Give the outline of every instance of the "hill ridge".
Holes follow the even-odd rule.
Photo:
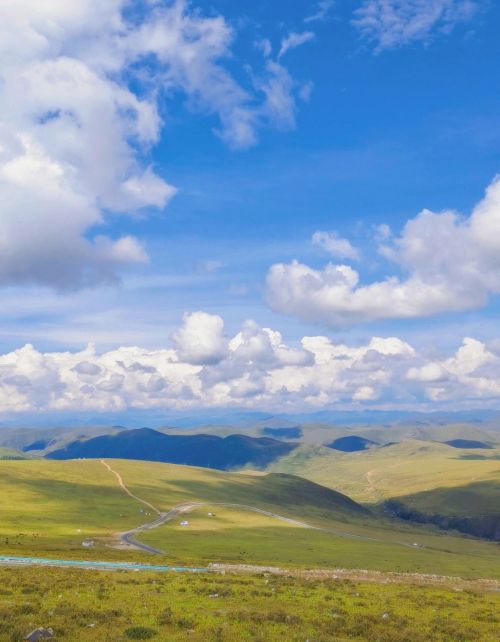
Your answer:
[[[289,453],[298,446],[294,443],[286,443],[267,437],[253,437],[235,434],[224,437],[203,434],[193,435],[170,435],[148,428],[123,431],[113,435],[102,435],[83,440],[76,440],[63,447],[47,454],[45,458],[58,460],[73,459],[98,459],[102,458],[129,459],[163,462],[225,470],[251,465],[258,468],[264,467],[279,457]]]

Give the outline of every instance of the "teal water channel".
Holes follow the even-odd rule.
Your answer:
[[[155,571],[153,572],[178,572],[201,573],[209,572],[207,568],[197,568],[177,566],[170,566],[122,562],[91,561],[77,560],[65,560],[14,556],[0,556],[0,565],[38,566],[61,567],[73,567],[89,569],[112,570]]]

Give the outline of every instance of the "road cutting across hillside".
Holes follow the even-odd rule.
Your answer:
[[[209,506],[221,506],[254,512],[289,524],[293,526],[327,533],[337,537],[343,537],[362,541],[383,542],[379,539],[348,532],[317,526],[256,507],[248,505],[228,502],[187,502],[180,504],[165,512],[131,492],[124,482],[120,474],[116,471],[104,460],[100,460],[110,473],[114,474],[121,489],[133,499],[147,506],[158,515],[156,519],[119,534],[120,546],[131,547],[154,554],[166,554],[165,552],[138,541],[136,538],[140,533],[157,528],[197,508]],[[415,544],[401,542],[394,543],[406,547],[413,548]]]

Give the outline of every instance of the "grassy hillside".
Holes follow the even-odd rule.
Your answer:
[[[31,551],[62,551],[82,554],[82,540],[89,538],[103,541],[102,551],[96,553],[97,549],[85,550],[86,555],[119,555],[115,550],[104,548],[107,538],[148,521],[148,516],[143,513],[144,506],[126,495],[118,486],[116,478],[97,460],[82,460],[57,462],[42,460],[0,461],[0,551],[20,553]],[[333,516],[345,521],[354,515],[364,520],[364,511],[349,499],[329,489],[321,488],[312,483],[286,476],[247,476],[179,466],[138,462],[116,462],[116,466],[141,497],[149,498],[165,511],[178,504],[187,501],[226,501],[252,504],[262,508],[275,509],[312,518],[328,520]],[[137,488],[133,487],[135,478],[142,480]]]
[[[439,488],[393,499],[384,503],[384,508],[397,516],[423,523],[435,524],[444,529],[454,529],[480,537],[500,541],[500,472],[495,478],[487,481],[475,482],[465,486],[448,488]]]
[[[186,501],[214,502],[186,516],[190,523],[188,528],[180,526],[181,519],[141,535],[141,540],[165,551],[178,562],[197,564],[213,561],[243,561],[290,566],[342,567],[410,571],[473,576],[500,575],[500,563],[495,545],[475,540],[447,536],[424,529],[366,515],[356,510],[341,497],[328,495],[326,490],[294,477],[232,474],[176,466],[128,461],[113,461],[113,466],[121,475],[133,492],[163,510]],[[238,510],[222,509],[214,503],[227,501],[248,504],[329,529],[331,533],[303,529]],[[208,518],[208,512],[215,512],[216,518]]]
[[[366,451],[350,453],[339,453],[319,447],[303,447],[276,463],[271,469],[300,474],[327,486],[334,487],[366,504],[378,505],[396,516],[421,523],[431,523],[443,529],[459,530],[464,533],[495,540],[500,540],[500,449],[491,448],[479,449],[475,446],[469,449],[457,448],[451,445],[433,442],[412,440]]]
[[[0,448],[0,460],[18,460],[27,459],[27,456],[23,453],[19,451],[13,449],[7,448]]]
[[[190,575],[139,573],[114,573],[52,569],[49,575],[44,569],[16,569],[0,569],[0,642],[19,642],[38,622],[53,628],[58,642],[120,642],[132,639],[153,639],[159,642],[224,642],[245,641],[264,642],[285,641],[289,642],[348,640],[354,642],[449,642],[454,641],[499,642],[500,594],[479,589],[465,590],[451,586],[423,586],[394,583],[368,583],[360,579],[355,581],[257,575]]]
[[[173,564],[205,564],[209,562],[247,562],[299,567],[362,568],[476,577],[500,577],[500,564],[496,545],[476,540],[447,536],[426,529],[374,517],[342,495],[289,475],[246,475],[147,462],[109,461],[132,492],[164,511],[184,502],[202,502],[206,504],[186,516],[190,526],[180,527],[181,518],[141,535],[141,540],[166,552],[157,561]],[[115,535],[152,519],[144,513],[144,506],[124,493],[114,476],[98,461],[83,460],[58,462],[37,460],[0,462],[0,554],[45,555],[66,558],[152,560],[145,552],[110,548],[117,540]],[[329,531],[306,529],[240,508],[220,507],[219,501],[252,506],[310,523]],[[95,540],[94,548],[82,550],[82,541],[87,538]],[[208,517],[208,512],[215,512],[215,517]]]
[[[136,494],[146,499],[162,510],[167,510],[175,505],[187,501],[228,502],[247,504],[297,517],[320,520],[365,518],[366,511],[346,496],[304,479],[285,474],[253,474],[231,473],[191,467],[160,463],[119,460],[113,462],[113,468],[121,473],[128,487]]]
[[[117,486],[116,482],[98,461],[51,462],[42,460],[23,461],[0,461],[0,551],[21,554],[25,551],[74,551],[80,555],[82,551],[81,541],[86,538],[109,537],[115,532],[136,526],[144,518],[138,514],[138,507]]]
[[[297,474],[326,486],[334,488],[363,503],[374,504],[391,497],[399,497],[441,488],[463,487],[479,480],[494,482],[500,473],[500,449],[476,450],[461,450],[441,443],[413,440],[355,453],[343,453],[320,447],[302,447],[271,465],[268,470]]]
[[[495,477],[488,481],[474,482],[463,486],[447,488],[439,488],[401,497],[401,501],[415,509],[427,513],[438,512],[443,515],[450,516],[460,515],[477,517],[496,513],[500,515],[500,470]]]

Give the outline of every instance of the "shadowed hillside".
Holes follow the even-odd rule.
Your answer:
[[[386,501],[384,505],[387,510],[400,518],[417,522],[434,524],[443,529],[452,529],[479,537],[500,541],[500,477],[496,480],[486,481],[472,483],[464,486],[451,488],[440,488]]]
[[[344,452],[356,452],[366,450],[371,447],[378,445],[376,442],[356,435],[350,435],[336,439],[331,443],[326,445],[327,447]]]
[[[264,467],[277,458],[289,454],[297,444],[284,443],[267,437],[255,438],[239,435],[232,435],[223,438],[212,435],[169,435],[146,428],[138,430],[130,430],[121,432],[116,435],[104,435],[87,440],[75,441],[61,449],[50,452],[46,458],[59,460],[89,458],[111,458],[144,460],[204,467],[225,470],[251,465],[257,468]]]
[[[476,440],[460,439],[451,440],[444,442],[444,443],[455,448],[462,449],[491,449],[490,445],[484,442]]]

